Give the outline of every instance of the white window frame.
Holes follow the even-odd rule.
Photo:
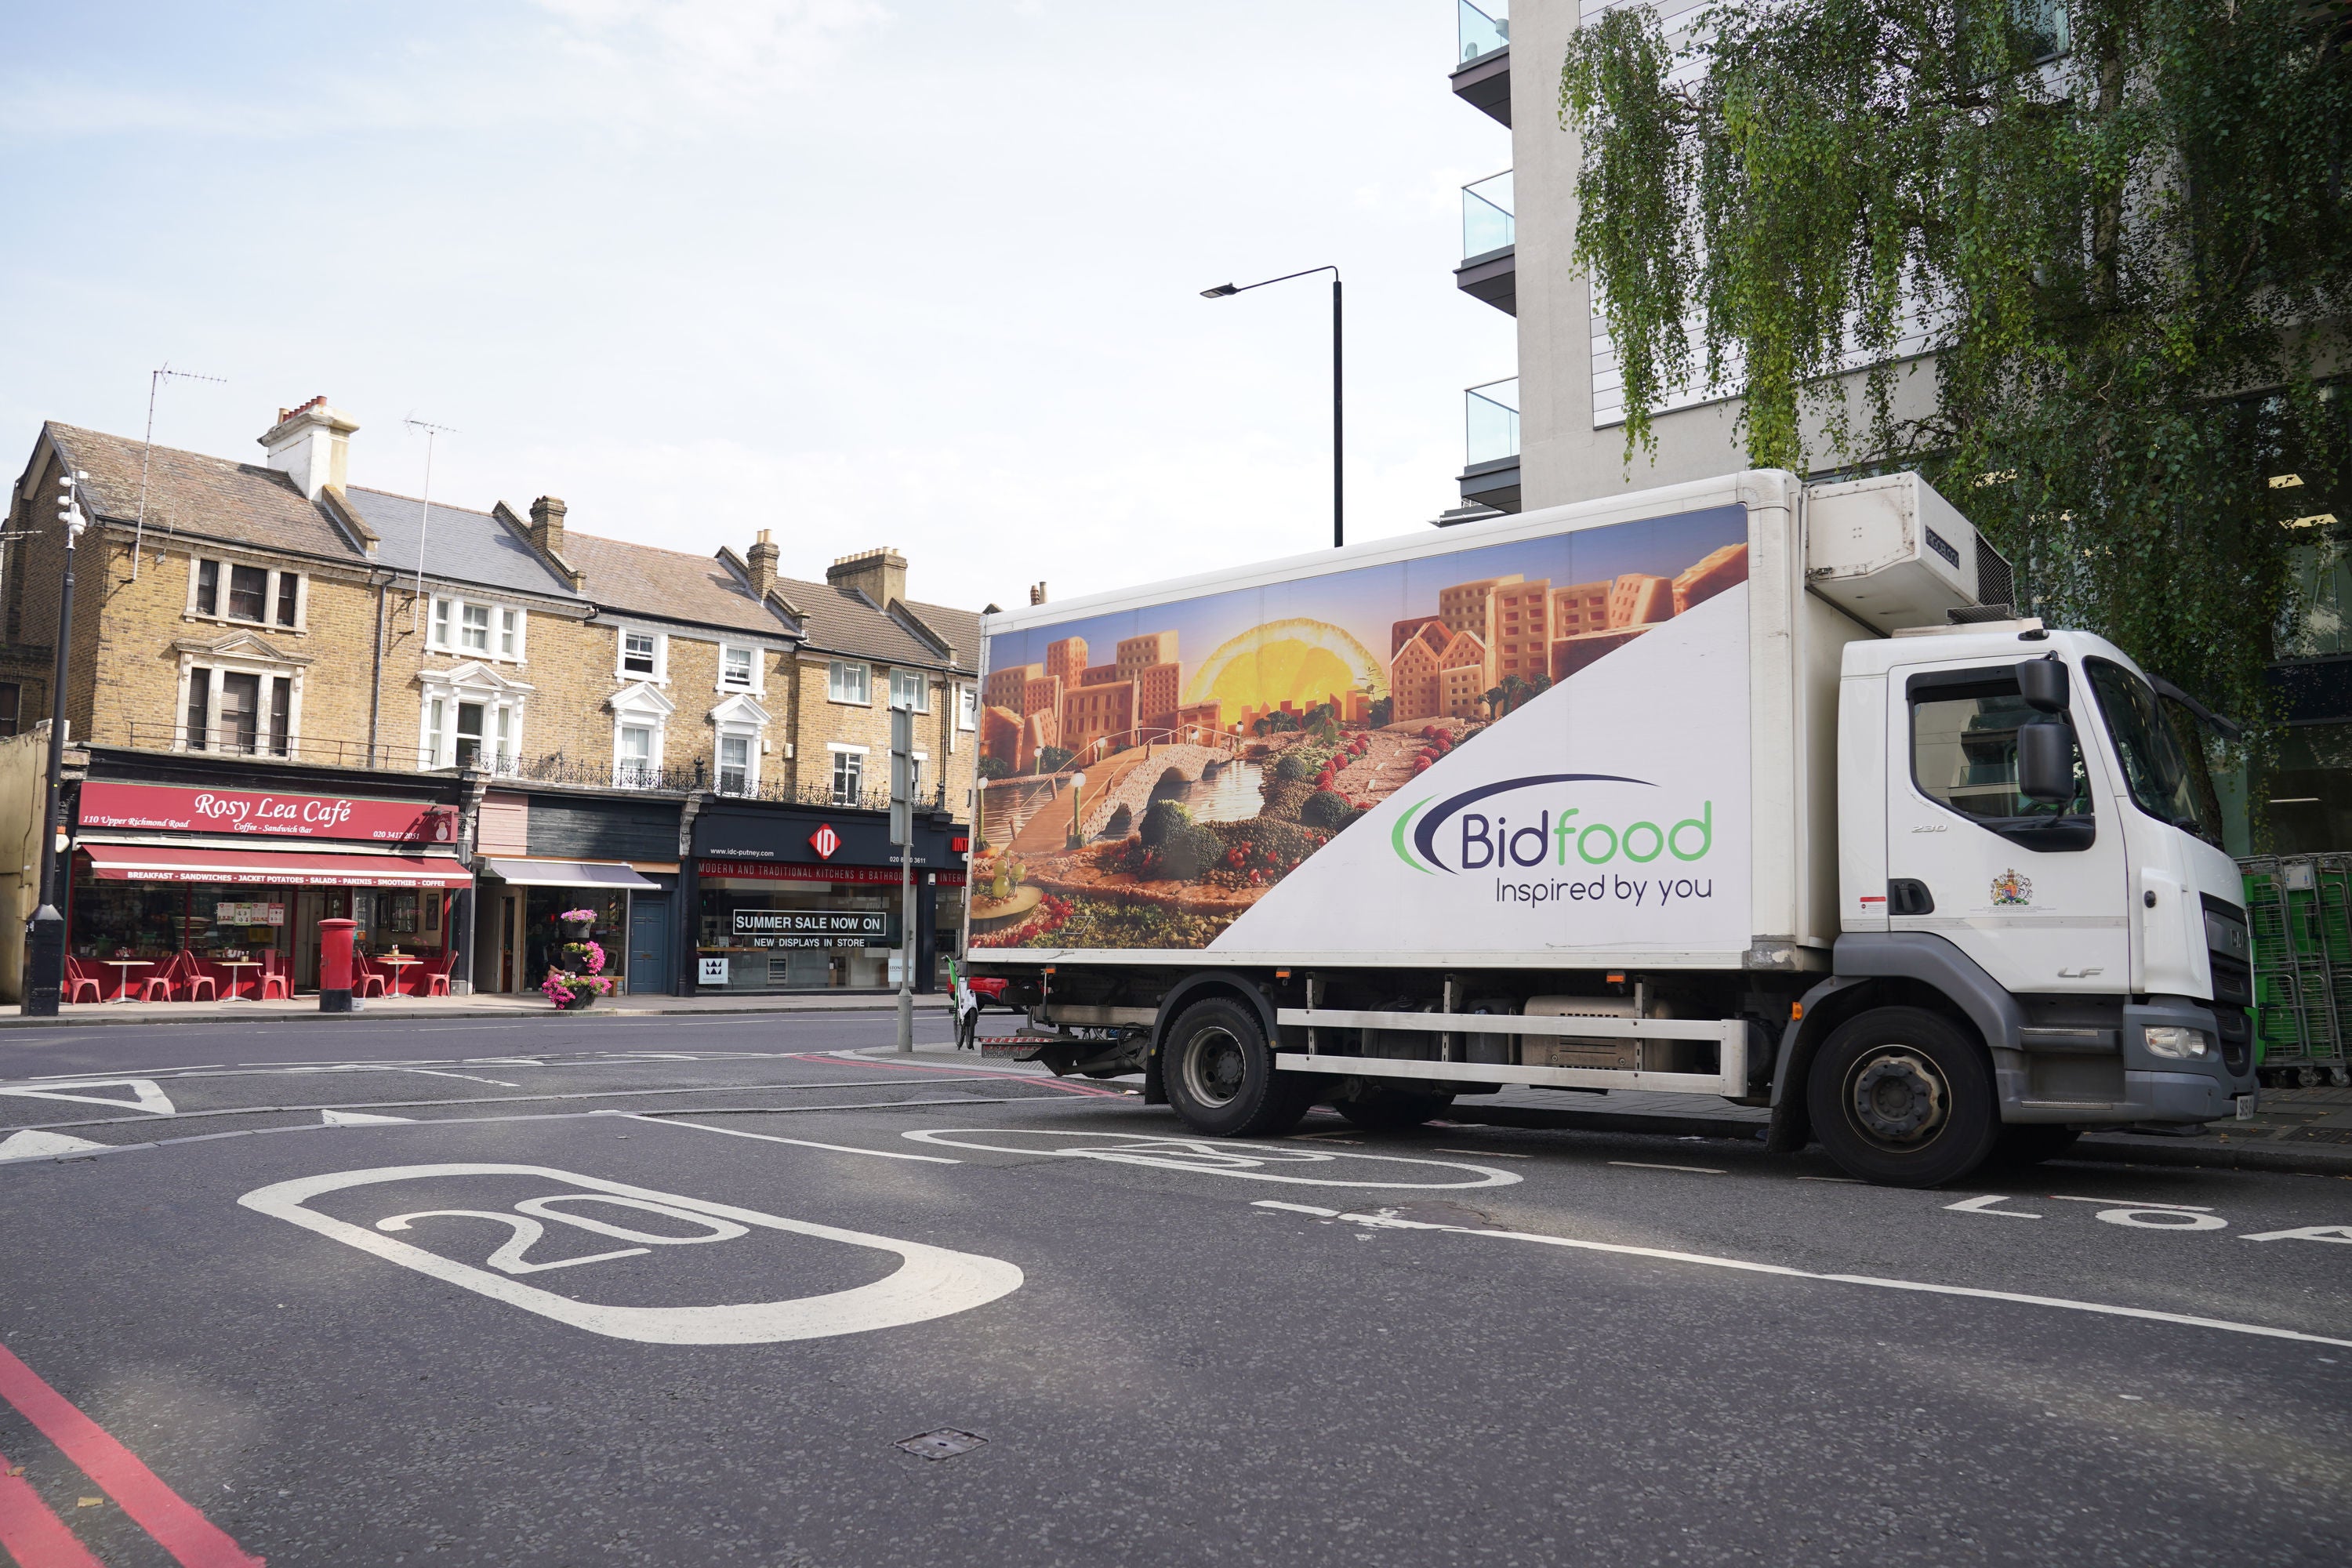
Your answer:
[[[520,666],[527,661],[529,613],[522,608],[486,599],[433,594],[426,619],[425,652],[462,659]],[[476,649],[464,645],[466,616],[473,610],[483,614],[485,646]],[[515,650],[509,654],[500,647],[508,616],[513,617]]]
[[[761,757],[767,749],[766,731],[772,716],[751,694],[739,690],[712,709],[709,718],[714,732],[711,754],[711,787],[719,789],[719,773],[725,742],[739,739],[746,742],[747,761],[745,786],[739,794],[755,795],[761,786]]]
[[[308,574],[226,556],[190,555],[184,616],[187,618],[238,626],[250,626],[288,633],[307,633]],[[259,567],[265,574],[262,619],[254,620],[227,614],[231,569],[237,566]],[[202,567],[207,561],[215,565],[217,573],[215,608],[209,613],[199,608],[197,595]],[[291,576],[296,585],[295,621],[289,626],[272,619],[277,611],[283,580]]]
[[[758,645],[730,640],[722,640],[719,645],[718,665],[715,690],[723,693],[746,693],[756,696],[764,694],[764,649]],[[728,660],[730,654],[741,654],[749,658],[749,680],[737,685],[728,679]]]
[[[919,714],[928,714],[930,710],[930,677],[928,671],[893,667],[889,672],[889,708],[900,708],[899,689],[902,679],[911,682],[915,700],[908,707],[910,711]]]
[[[872,666],[865,661],[832,659],[828,667],[827,700],[844,705],[872,707]],[[845,678],[851,670],[856,671],[859,695],[853,697],[842,695],[847,682]]]
[[[457,765],[458,706],[471,702],[482,706],[481,767],[492,776],[512,776],[519,772],[526,731],[527,701],[534,688],[500,674],[481,659],[469,659],[447,669],[421,672],[418,764],[421,771],[449,770]]]
[[[757,737],[739,731],[725,731],[717,735],[714,749],[713,773],[714,787],[721,795],[748,795],[756,794],[758,786],[759,759]],[[744,751],[743,779],[740,787],[730,789],[724,779],[728,765],[725,760],[726,749],[732,744],[740,744]]]
[[[183,649],[179,657],[172,734],[172,751],[180,752],[197,750],[215,753],[219,752],[223,676],[229,674],[253,674],[259,677],[264,699],[263,728],[267,728],[267,699],[271,679],[289,679],[289,748],[285,760],[300,760],[306,659],[301,663],[281,663],[250,653],[215,649],[203,652]],[[186,727],[194,670],[201,666],[209,671],[206,705],[207,723],[202,747],[191,747]]]
[[[649,783],[631,784],[623,773],[622,732],[626,728],[644,728],[651,731],[649,754],[646,765],[657,776],[665,765],[667,722],[675,709],[652,682],[641,678],[613,697],[608,704],[612,710],[611,753],[615,788],[649,787]]]
[[[866,761],[872,749],[861,743],[827,742],[828,763],[827,784],[829,798],[836,807],[845,808],[860,805],[871,784],[866,776]],[[840,759],[845,756],[857,757],[858,787],[856,799],[846,802],[841,801],[839,784]]]
[[[910,781],[910,801],[920,810],[923,797],[923,789],[930,755],[926,752],[914,752],[909,753],[912,768]]]
[[[961,682],[956,685],[957,721],[956,727],[959,731],[969,732],[976,731],[980,701],[980,689],[976,683]]]
[[[655,686],[666,685],[667,681],[667,667],[669,637],[667,634],[654,628],[639,626],[620,625],[616,627],[614,679],[625,681],[649,683]],[[630,670],[626,666],[628,639],[633,636],[649,637],[653,644],[652,672]]]

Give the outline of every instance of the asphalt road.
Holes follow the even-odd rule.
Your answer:
[[[1324,1114],[1279,1143],[1203,1142],[1131,1094],[945,1055],[859,1057],[891,1037],[888,1016],[828,1016],[87,1029],[0,1038],[0,1156],[72,1138],[112,1151],[0,1162],[0,1549],[26,1568],[320,1563],[1188,1564],[1914,1563],[2344,1563],[2352,1551],[2352,1180],[2063,1163],[1948,1193],[1878,1190],[1741,1143],[1455,1125],[1370,1138]]]

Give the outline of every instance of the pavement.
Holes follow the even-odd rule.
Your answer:
[[[1201,1140],[1123,1085],[1070,1082],[948,1048],[944,1016],[919,1019],[922,1050],[897,1055],[887,1013],[641,1016],[621,1036],[591,1016],[262,1018],[0,1037],[0,1550],[22,1564],[452,1563],[1361,1565],[1783,1563],[2330,1563],[2352,1559],[2352,1180],[2309,1174],[2064,1161],[1933,1193],[1869,1187],[1747,1138],[1467,1121],[1376,1136],[1321,1111],[1283,1141]]]
[[[47,1028],[178,1023],[225,1018],[322,1017],[315,993],[292,999],[150,1002],[131,1001],[68,1005],[53,1017],[25,1017],[20,1004],[0,1005],[0,1027]],[[568,1015],[582,1019],[618,1016],[822,1012],[896,1008],[896,993],[842,991],[783,994],[674,996],[650,994],[623,994],[598,999],[589,1007]],[[355,998],[352,1020],[362,1016],[421,1016],[452,1019],[549,1016],[557,1012],[543,995],[531,994],[478,994],[438,997],[394,996]],[[917,994],[917,1010],[943,1011],[950,1005],[945,994]]]

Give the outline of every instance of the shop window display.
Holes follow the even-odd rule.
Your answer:
[[[890,984],[895,946],[866,945],[897,935],[898,889],[885,885],[835,883],[784,885],[750,879],[704,878],[698,903],[698,982],[707,989],[751,993],[795,990],[878,989]]]
[[[607,956],[604,974],[615,982],[615,988],[625,991],[628,902],[626,892],[607,889],[530,887],[524,890],[524,989],[538,989],[551,968],[562,967],[560,950],[571,938],[558,917],[563,912],[585,908],[593,913],[588,938],[601,946]]]

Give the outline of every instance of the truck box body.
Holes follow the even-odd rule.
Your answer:
[[[985,780],[973,863],[971,950],[974,960],[1259,965],[1781,969],[1806,967],[1837,935],[1833,755],[1839,649],[1872,629],[1806,588],[1796,520],[1804,491],[1789,475],[1748,473],[988,618],[982,741]],[[1885,527],[1845,529],[1887,554]]]

